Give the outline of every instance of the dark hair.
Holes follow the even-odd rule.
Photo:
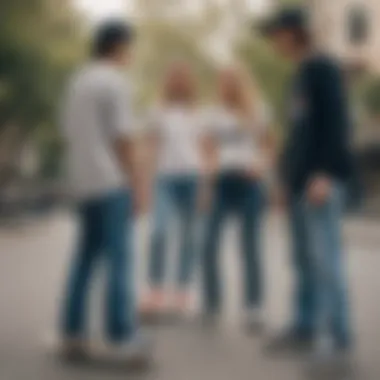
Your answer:
[[[305,46],[310,46],[312,43],[312,34],[310,28],[310,15],[306,7],[294,6],[286,7],[288,6],[281,8],[273,16],[266,20],[265,20],[258,25],[259,30],[262,35],[267,36],[273,35],[273,33],[284,31],[291,32],[294,37],[296,43]]]
[[[132,43],[135,35],[134,29],[126,23],[119,21],[108,21],[101,25],[96,32],[94,37],[93,44],[92,52],[93,56],[98,58],[110,56],[120,45]]]

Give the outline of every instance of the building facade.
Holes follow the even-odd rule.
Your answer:
[[[318,44],[349,64],[359,64],[364,66],[371,71],[380,72],[380,0],[310,0],[313,28],[316,38]]]

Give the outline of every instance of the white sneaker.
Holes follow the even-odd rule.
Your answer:
[[[333,355],[334,357],[335,348],[333,340],[329,334],[320,334],[320,335],[316,337],[312,354],[312,357],[313,361],[322,363],[330,360]]]
[[[253,333],[262,331],[264,327],[264,321],[263,314],[261,309],[257,307],[252,307],[246,311],[244,319],[244,325],[245,327],[248,331]]]
[[[55,334],[51,334],[44,338],[44,344],[50,352],[60,355],[66,358],[78,359],[86,356],[89,352],[89,345],[87,340],[79,338],[60,336]]]
[[[197,315],[196,320],[203,328],[212,328],[216,327],[220,324],[221,320],[221,318],[220,314],[216,312],[202,311],[201,313]]]
[[[307,369],[310,375],[317,378],[349,378],[350,376],[355,374],[355,369],[353,365],[351,354],[349,351],[339,349],[335,347],[332,340],[326,339],[321,339],[317,342],[312,354],[311,359],[307,365]]]
[[[127,365],[134,366],[145,367],[150,365],[153,359],[151,342],[145,336],[139,335],[130,341],[118,344],[112,343],[103,343],[95,347],[93,347],[92,352],[95,358],[102,360],[107,360],[126,363]]]

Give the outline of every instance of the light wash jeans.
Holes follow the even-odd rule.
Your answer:
[[[195,261],[196,221],[197,223],[197,198],[198,180],[197,176],[186,175],[167,177],[158,179],[155,191],[155,200],[154,215],[149,268],[149,280],[151,285],[155,287],[162,287],[165,280],[167,264],[167,246],[169,230],[172,225],[173,217],[178,216],[180,246],[176,280],[178,287],[185,288],[189,285],[194,271]]]
[[[87,307],[94,273],[97,265],[101,263],[107,266],[107,276],[108,280],[105,307],[105,319],[108,338],[112,341],[120,341],[132,339],[137,329],[136,322],[136,309],[133,270],[132,227],[132,211],[131,198],[128,192],[120,190],[90,201],[82,202],[78,207],[79,224],[80,232],[69,278],[63,310],[63,334],[70,337],[83,337],[86,333],[88,323],[87,318]]]
[[[291,200],[289,213],[291,234],[293,243],[293,256],[296,273],[295,306],[295,318],[294,327],[300,334],[314,336],[320,333],[327,333],[331,335],[338,346],[347,346],[350,342],[350,329],[349,325],[346,274],[342,249],[341,234],[341,219],[344,200],[344,192],[341,186],[336,184],[329,199],[323,206],[313,206],[303,197],[295,197]]]

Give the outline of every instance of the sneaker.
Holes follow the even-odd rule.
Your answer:
[[[66,359],[75,360],[84,358],[88,355],[89,351],[89,345],[87,340],[82,338],[62,336],[51,334],[43,340],[45,344],[51,352],[57,353],[61,356]]]
[[[314,343],[311,357],[313,362],[327,363],[332,361],[333,363],[343,362],[350,358],[352,352],[349,345],[344,344],[344,345],[337,341],[329,334],[321,334],[317,336]]]
[[[203,312],[200,316],[200,322],[202,326],[207,328],[212,327],[214,327],[218,325],[220,321],[220,317],[219,313],[215,312],[211,312],[207,311],[209,312]]]
[[[333,356],[335,349],[334,342],[332,338],[329,334],[319,334],[321,335],[317,336],[314,342],[312,352],[311,354],[313,361],[318,362],[325,362],[323,361],[328,360]]]
[[[98,347],[94,347],[93,351],[93,355],[98,359],[117,362],[126,364],[131,367],[147,368],[152,363],[153,359],[151,341],[144,336],[140,335],[130,341],[118,344],[114,343],[112,344],[108,343],[99,345]]]
[[[312,349],[313,343],[311,336],[298,333],[295,329],[289,329],[275,337],[271,339],[265,348],[266,353],[270,355],[295,354],[303,354],[308,352]]]
[[[193,303],[193,299],[191,294],[187,292],[177,292],[173,296],[170,306],[167,310],[165,314],[166,318],[165,317],[166,321],[172,324],[187,321],[193,317],[195,311],[193,307],[192,309]]]
[[[190,311],[192,303],[192,298],[191,294],[185,291],[181,292],[177,292],[174,297],[174,304],[173,306],[176,313],[180,315],[185,315]]]
[[[255,307],[254,308],[248,309],[246,312],[244,319],[244,325],[248,332],[253,333],[257,333],[262,331],[264,327],[264,322],[261,308]]]
[[[61,351],[62,355],[68,359],[75,360],[83,359],[87,357],[89,350],[88,342],[84,340],[78,339],[73,339],[67,338],[62,344]]]
[[[313,351],[306,368],[309,375],[314,378],[331,378],[335,379],[344,377],[346,379],[355,374],[351,350],[340,349],[333,346],[325,347],[317,346]]]
[[[165,314],[167,314],[166,295],[162,290],[151,290],[148,294],[144,299],[139,309],[139,314],[141,322],[148,324],[154,324],[160,321]]]

